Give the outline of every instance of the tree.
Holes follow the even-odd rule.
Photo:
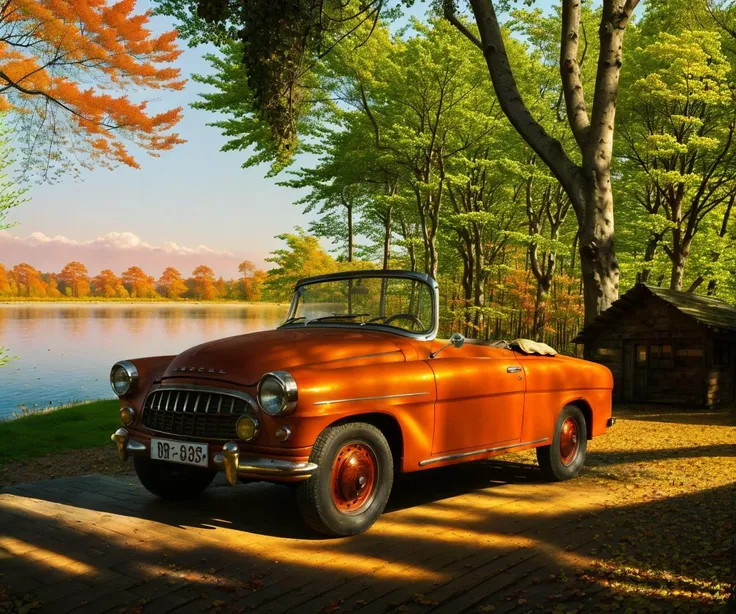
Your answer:
[[[672,290],[682,290],[686,266],[696,237],[707,217],[720,211],[723,216],[721,237],[725,236],[731,207],[721,208],[736,195],[736,106],[731,87],[731,66],[721,51],[719,34],[715,32],[686,30],[677,34],[659,31],[633,55],[633,65],[622,102],[625,120],[619,133],[623,168],[629,171],[626,185],[634,200],[655,218],[651,223],[646,262],[651,262],[659,246],[671,261],[669,285]]]
[[[277,238],[285,242],[288,247],[276,250],[266,260],[275,264],[274,268],[268,271],[268,276],[264,285],[264,293],[268,300],[276,302],[288,302],[291,296],[297,281],[303,278],[338,271],[337,262],[322,249],[317,238],[309,235],[302,228],[296,228],[297,232],[278,235]]]
[[[195,298],[202,300],[213,300],[218,298],[218,293],[213,270],[205,265],[200,265],[193,270],[192,277],[188,280],[190,289]]]
[[[14,118],[13,126],[22,152],[24,169],[38,171],[44,180],[82,166],[123,164],[138,167],[124,141],[130,141],[153,156],[183,141],[171,130],[181,118],[181,108],[153,114],[147,111],[147,101],[133,102],[129,96],[131,90],[177,90],[183,87],[179,70],[170,66],[179,56],[175,30],[155,37],[148,28],[149,14],[134,14],[135,0],[116,2],[97,0],[79,3],[68,0],[6,0],[0,10],[0,83],[3,95],[0,101],[3,109],[11,111]]]
[[[129,298],[128,290],[125,288],[120,278],[110,269],[103,269],[97,276],[92,279],[91,283],[95,296],[107,298]]]
[[[618,296],[619,269],[614,250],[614,226],[611,163],[619,77],[623,60],[623,37],[638,0],[603,0],[599,23],[597,72],[591,98],[587,97],[579,66],[586,49],[580,46],[582,3],[578,0],[562,0],[559,42],[557,46],[561,90],[568,126],[576,144],[569,150],[545,129],[531,111],[517,83],[517,70],[512,68],[506,49],[507,44],[492,0],[468,0],[474,23],[472,27],[458,14],[455,0],[442,0],[444,17],[483,55],[500,106],[513,127],[557,179],[569,197],[578,223],[580,257],[584,287],[586,322],[608,307]],[[223,38],[240,39],[245,47],[242,66],[247,76],[252,104],[271,127],[271,137],[292,149],[304,110],[303,100],[310,95],[305,80],[311,67],[319,66],[328,52],[348,38],[362,42],[373,33],[384,2],[346,2],[315,0],[297,3],[256,0],[233,4],[225,0],[162,0],[162,10],[183,20],[186,35],[203,31]]]
[[[238,269],[242,276],[242,296],[244,300],[252,302],[260,301],[263,285],[267,277],[267,273],[261,269],[257,269],[255,265],[250,260],[246,260],[240,263]]]
[[[121,277],[121,280],[131,298],[153,298],[157,296],[155,289],[155,282],[153,277],[146,274],[140,267],[133,266],[124,271]]]
[[[10,282],[6,268],[0,263],[0,296],[10,296],[12,292]]]
[[[50,298],[58,298],[62,296],[62,294],[58,287],[58,276],[53,273],[49,273],[45,274],[42,274],[42,279],[46,285],[46,296]]]
[[[36,297],[46,297],[46,286],[41,277],[41,273],[32,266],[26,263],[21,263],[13,267],[11,274],[15,283],[17,296]]]
[[[88,271],[84,265],[74,260],[66,265],[59,274],[58,278],[62,283],[65,288],[64,291],[76,298],[81,298],[87,295],[90,289]]]
[[[158,285],[158,292],[163,296],[172,299],[179,299],[188,289],[179,271],[175,268],[171,267],[167,267],[163,272],[157,283]]]

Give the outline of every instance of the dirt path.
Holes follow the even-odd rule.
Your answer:
[[[131,466],[121,463],[117,454],[116,449],[112,444],[98,448],[68,451],[63,453],[44,456],[34,460],[10,463],[0,467],[0,488],[11,485],[65,477],[83,476],[97,473],[107,475],[117,475],[131,473]]]

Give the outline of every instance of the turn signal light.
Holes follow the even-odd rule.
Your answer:
[[[123,425],[128,426],[132,424],[135,416],[134,410],[130,407],[126,407],[121,409],[120,410],[120,418]]]
[[[250,441],[256,438],[259,432],[259,428],[258,421],[254,418],[248,415],[240,417],[236,424],[236,431],[239,438],[245,441]]]

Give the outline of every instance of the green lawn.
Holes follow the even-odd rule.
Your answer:
[[[95,447],[111,444],[110,436],[120,425],[118,400],[109,400],[73,406],[42,414],[33,414],[9,421],[0,423],[0,465],[15,461],[27,459],[68,450]]]

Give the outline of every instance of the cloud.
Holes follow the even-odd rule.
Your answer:
[[[188,248],[172,241],[165,241],[158,245],[147,243],[132,232],[111,232],[97,238],[85,241],[76,240],[61,235],[49,236],[41,232],[34,232],[25,237],[16,236],[7,231],[0,231],[0,262],[11,266],[20,262],[26,262],[44,271],[59,271],[68,261],[77,260],[84,263],[93,275],[106,267],[118,272],[133,265],[140,266],[150,274],[157,275],[167,266],[181,268],[181,273],[188,274],[190,269],[204,263],[213,268],[217,274],[227,277],[237,276],[237,264],[245,259],[253,260],[257,266],[264,266],[263,255],[236,254],[229,250],[222,250],[203,245]]]

